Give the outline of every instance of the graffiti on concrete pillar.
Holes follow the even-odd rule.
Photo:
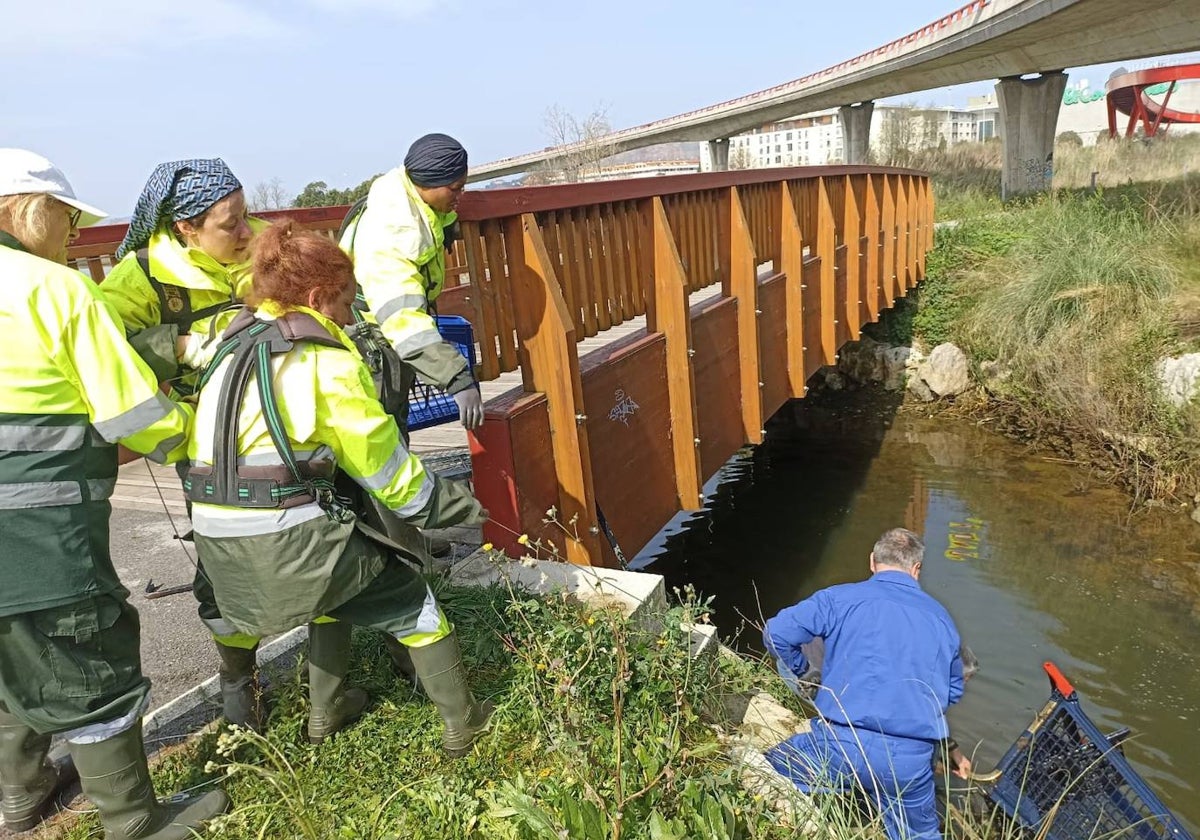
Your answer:
[[[1021,161],[1021,166],[1028,184],[1035,189],[1049,188],[1052,182],[1053,168],[1053,152],[1046,154],[1044,160],[1036,158],[1026,158]]]

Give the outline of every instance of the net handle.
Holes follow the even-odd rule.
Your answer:
[[[1053,690],[1068,699],[1074,696],[1076,692],[1074,687],[1053,662],[1047,661],[1043,663],[1043,667],[1049,678]]]

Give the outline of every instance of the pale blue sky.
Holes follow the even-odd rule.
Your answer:
[[[81,196],[118,216],[127,215],[147,174],[161,160],[194,156],[223,156],[247,186],[278,176],[292,195],[313,179],[344,187],[398,164],[411,140],[430,130],[457,135],[478,163],[547,146],[542,114],[554,103],[580,115],[605,106],[614,127],[626,127],[741,95],[807,74],[885,43],[953,10],[962,0],[842,0],[835,2],[612,0],[602,3],[532,0],[0,0],[0,146],[24,146],[46,154],[67,172]],[[959,102],[992,86],[984,83],[949,93],[942,89],[908,98]],[[1107,72],[1083,72],[1097,86]]]

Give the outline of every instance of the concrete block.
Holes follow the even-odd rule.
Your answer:
[[[489,554],[479,550],[450,571],[450,580],[455,583],[485,585],[507,582],[517,588],[536,594],[568,593],[593,608],[616,608],[635,625],[652,632],[660,631],[662,616],[666,609],[665,586],[661,575],[582,566],[553,561],[493,559]]]
[[[709,624],[698,624],[685,622],[680,625],[682,630],[689,634],[689,654],[694,659],[715,657],[721,646],[717,626]]]
[[[742,743],[735,743],[727,749],[727,755],[731,763],[738,772],[741,785],[748,792],[769,802],[773,811],[779,816],[782,824],[794,828],[796,836],[817,838],[830,836],[824,820],[818,808],[809,797],[798,790],[790,780],[776,772],[759,749]]]
[[[729,724],[735,727],[744,742],[760,750],[768,750],[795,734],[810,730],[810,723],[781,705],[766,693],[758,692],[747,695],[728,695],[722,698],[726,718]]]
[[[766,759],[765,752],[795,734],[810,730],[810,722],[797,716],[764,693],[758,692],[750,695],[727,695],[721,699],[728,724],[736,727],[734,736],[730,740],[725,753],[739,774],[739,782],[746,791],[767,801],[784,824],[795,827],[798,836],[807,837],[829,836],[824,819],[810,797],[800,792],[790,780],[776,771]]]

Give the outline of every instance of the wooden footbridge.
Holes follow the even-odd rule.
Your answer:
[[[859,165],[712,173],[545,187],[468,191],[459,205],[464,240],[457,242],[439,312],[466,316],[474,325],[487,410],[484,426],[469,438],[476,492],[493,517],[484,538],[517,555],[519,534],[551,541],[569,562],[612,566],[617,561],[599,517],[628,556],[638,552],[677,511],[701,508],[703,484],[743,445],[762,442],[764,422],[789,399],[804,397],[811,374],[836,360],[839,348],[922,279],[933,235],[933,203],[928,176],[909,170]],[[112,225],[87,229],[69,252],[76,265],[101,281],[124,228]],[[347,207],[267,212],[264,216],[291,216],[322,230],[336,230]],[[553,507],[558,522],[544,522]]]

